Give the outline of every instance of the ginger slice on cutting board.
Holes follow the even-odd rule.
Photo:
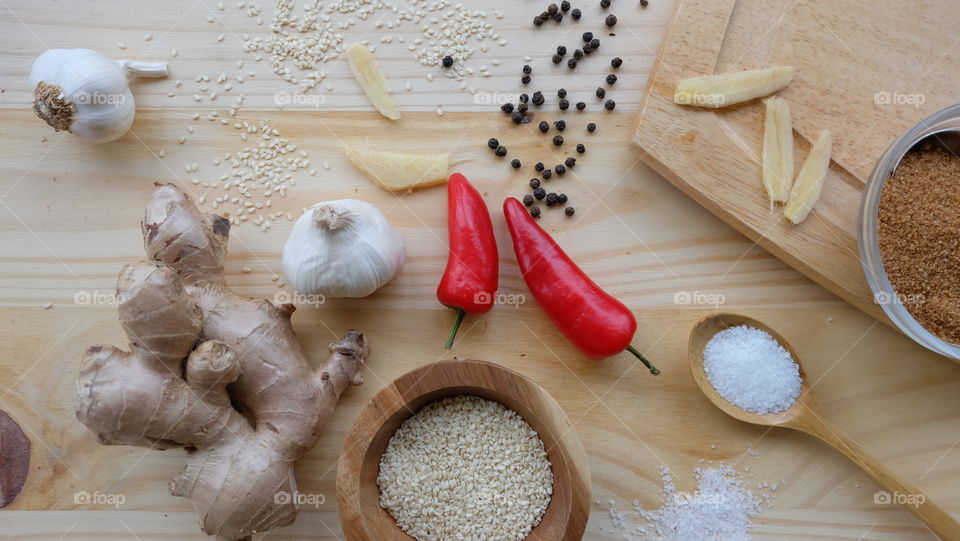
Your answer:
[[[376,150],[366,144],[352,146],[345,146],[344,150],[349,160],[369,179],[382,188],[389,191],[402,191],[441,184],[447,181],[451,161],[449,154],[424,155],[396,153]]]
[[[390,94],[386,79],[381,69],[370,50],[365,46],[356,43],[347,49],[348,62],[355,77],[371,103],[383,116],[393,120],[400,120],[401,116]]]
[[[675,104],[714,108],[719,108],[747,101],[768,95],[786,86],[793,79],[795,69],[791,66],[783,66],[712,75],[701,76],[685,79],[678,83],[674,95]]]
[[[794,162],[793,135],[790,109],[787,101],[776,96],[766,100],[766,110],[764,124],[762,159],[762,182],[770,198],[771,204],[778,203],[785,203],[789,195],[794,173]]]
[[[820,197],[824,180],[829,167],[832,145],[832,138],[829,130],[824,130],[811,149],[800,170],[791,191],[789,200],[784,210],[785,217],[795,225],[801,223],[808,215]]]

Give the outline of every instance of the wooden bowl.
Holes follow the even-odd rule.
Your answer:
[[[338,463],[337,494],[340,517],[346,539],[350,541],[409,541],[414,539],[400,529],[391,515],[379,505],[380,492],[376,481],[380,462],[388,442],[399,426],[419,409],[427,404],[449,396],[472,395],[496,401],[519,414],[538,434],[546,449],[554,477],[553,496],[541,521],[528,535],[527,540],[558,541],[576,541],[581,539],[588,519],[591,490],[587,458],[571,424],[558,403],[537,384],[516,372],[490,362],[471,360],[453,360],[433,363],[414,370],[402,376],[375,395],[358,416],[345,441]]]

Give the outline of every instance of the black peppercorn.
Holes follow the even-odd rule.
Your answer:
[[[545,101],[545,99],[541,91],[535,91],[532,97],[532,103],[537,106],[538,106],[542,105]]]
[[[541,211],[539,207],[533,207],[529,210],[530,214],[533,218],[537,219],[541,216]]]
[[[543,162],[537,162],[539,163],[535,164],[535,170],[538,172],[542,172],[545,168],[545,164],[544,166]]]
[[[559,146],[563,145],[564,141],[563,137],[559,135],[553,137],[553,143],[555,146]]]
[[[568,200],[568,196],[565,194],[560,193],[562,194],[558,194],[558,203],[563,204],[565,204]]]
[[[573,9],[571,13],[571,15],[574,20],[578,20],[581,18],[582,14],[580,9]]]
[[[585,145],[581,144],[578,144],[576,147],[576,151],[581,154],[585,153],[586,149]]]
[[[552,56],[552,60],[554,64],[559,64],[562,62],[563,58],[560,54],[556,54]]]
[[[556,128],[559,132],[564,130],[566,126],[566,122],[563,120],[559,120],[554,123]]]
[[[575,213],[575,209],[572,207],[567,207],[566,206],[565,211],[566,216],[573,216]]]
[[[608,99],[604,104],[604,108],[609,111],[611,111],[615,109],[616,103],[613,99]]]
[[[564,98],[565,99],[560,99],[558,104],[560,109],[563,110],[567,110],[569,107],[569,102],[568,100]]]
[[[558,12],[558,5],[553,3],[548,5],[547,12],[551,16]]]
[[[560,88],[557,92],[559,98],[565,98],[567,95],[567,90],[563,88]]]
[[[576,59],[572,58],[568,60],[567,65],[570,69],[574,69],[577,67],[577,63]]]
[[[600,46],[600,41],[598,38],[594,38],[590,43],[590,47],[595,50],[599,48]]]
[[[587,32],[583,33],[582,38],[584,42],[589,43],[593,38],[593,33],[591,32]]]
[[[503,146],[498,146],[495,150],[495,152],[496,156],[501,157],[505,156],[507,153],[507,148]]]
[[[580,59],[585,55],[581,49],[576,49],[573,54],[574,58],[579,60]]]
[[[557,47],[557,54],[562,56],[567,54],[567,49],[565,46],[561,45]]]
[[[570,168],[571,168],[575,167],[576,163],[576,159],[572,157],[568,157],[565,161],[566,166]]]
[[[552,176],[552,171],[549,169],[547,169],[542,172],[542,176],[544,180],[549,180]]]
[[[563,14],[559,12],[553,15],[554,22],[560,23],[561,22],[563,18]]]
[[[549,130],[549,126],[548,122],[544,121],[541,121],[538,126],[539,130],[544,133],[545,133]]]
[[[566,12],[567,12],[571,9],[571,5],[569,1],[565,0],[561,2],[560,7],[561,11]]]
[[[606,78],[606,82],[611,85],[616,83],[617,79],[616,75],[614,74],[609,74]]]
[[[561,164],[557,164],[554,169],[554,170],[558,175],[562,175],[565,174],[566,170],[565,166]]]
[[[586,106],[586,103],[584,102],[577,102],[576,105],[577,110],[581,111],[585,110]]]
[[[523,196],[523,203],[526,207],[530,207],[534,202],[534,198],[532,195],[528,194]]]
[[[534,189],[533,193],[534,197],[538,200],[543,200],[546,195],[545,191],[542,187],[538,187]]]
[[[558,195],[555,193],[551,192],[546,195],[546,204],[548,207],[553,206],[558,203]]]
[[[505,113],[512,113],[514,110],[514,105],[511,103],[506,103],[501,106],[501,110]]]
[[[529,182],[529,186],[533,189],[539,188],[540,186],[540,180],[536,178],[532,178]]]
[[[592,123],[588,123],[587,128],[588,132],[594,132],[596,129],[596,124],[591,122]]]
[[[499,141],[495,138],[490,138],[487,143],[488,147],[491,149],[495,149],[500,146],[499,145]]]
[[[611,3],[611,1],[609,0],[601,0],[600,4],[601,8],[606,9],[610,7]]]
[[[605,89],[601,87],[598,87],[595,93],[597,97],[601,99],[605,97]]]
[[[521,79],[522,84],[524,84],[525,85],[530,83],[531,81],[531,77],[528,75],[524,75]]]
[[[593,49],[590,44],[585,44],[587,45],[584,45],[582,50],[585,55],[590,55],[593,51]]]
[[[524,118],[524,114],[521,112],[517,111],[512,114],[511,120],[516,124],[519,124],[523,122]]]
[[[649,1],[647,0],[640,0],[640,6],[644,8],[645,8],[649,5]]]
[[[541,26],[544,22],[544,18],[538,15],[533,18],[533,24],[536,26]]]
[[[529,65],[524,65],[522,68],[522,72],[525,74],[531,74],[532,72],[532,67]]]
[[[519,97],[519,102],[521,103],[525,103],[529,102],[529,95],[525,93],[521,93]]]
[[[511,162],[511,166],[516,169],[520,168],[521,167],[521,163],[519,159],[513,159]]]
[[[606,26],[611,27],[615,26],[617,23],[617,18],[615,15],[611,14],[606,17],[605,22]]]
[[[442,59],[442,63],[443,67],[448,68],[452,66],[453,64],[453,58],[450,56],[446,56]]]
[[[620,68],[623,62],[622,58],[618,57],[614,57],[611,61],[611,66],[614,68]]]
[[[526,113],[528,109],[528,104],[526,103],[520,103],[516,106],[516,110],[522,113]]]

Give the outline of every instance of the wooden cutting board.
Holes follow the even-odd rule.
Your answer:
[[[954,47],[960,24],[954,16],[955,5],[945,0],[921,3],[839,1],[817,2],[746,0],[683,0],[677,6],[643,99],[635,141],[645,162],[716,215],[801,272],[868,313],[886,322],[885,316],[873,299],[861,269],[857,240],[858,209],[864,183],[880,155],[902,132],[931,113],[956,102],[960,81],[960,50]],[[811,142],[826,128],[833,134],[833,160],[821,199],[805,223],[795,227],[786,222],[778,210],[772,211],[760,183],[762,103],[758,101],[718,111],[673,105],[672,96],[676,81],[692,76],[776,65],[796,65],[797,77],[779,94],[790,102],[795,123],[797,164],[805,157]]]

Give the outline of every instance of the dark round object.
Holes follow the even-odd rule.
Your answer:
[[[560,54],[556,54],[552,56],[552,60],[554,64],[559,64],[562,62],[563,58]]]
[[[529,65],[524,65],[522,69],[522,72],[525,74],[531,74],[532,72],[532,67]]]
[[[516,169],[519,169],[521,166],[522,165],[519,159],[513,159],[511,162],[511,166]]]
[[[540,180],[536,178],[532,178],[529,182],[529,186],[533,189],[539,188],[541,183],[540,184]]]
[[[578,60],[582,58],[584,55],[583,51],[580,49],[576,49],[573,54],[574,58]]]
[[[571,168],[575,167],[576,163],[576,158],[570,157],[568,157],[565,161],[565,165],[570,168]]]
[[[571,17],[575,20],[580,20],[582,13],[580,9],[573,9],[571,13]]]
[[[544,162],[539,162],[535,165],[535,169],[537,172],[541,172],[544,171],[545,167],[546,166],[542,163]]]
[[[557,54],[561,55],[561,56],[567,54],[567,50],[566,46],[561,45],[557,47]]]
[[[597,97],[601,99],[605,97],[605,93],[606,93],[605,89],[601,87],[598,87],[595,93]]]
[[[512,113],[514,110],[514,105],[511,103],[506,103],[501,106],[501,110],[505,113]]]
[[[559,135],[555,136],[552,141],[555,146],[559,146],[563,145],[564,141],[563,137]]]
[[[559,120],[554,123],[554,124],[557,130],[561,131],[565,130],[566,126],[566,122],[563,120]]]
[[[616,103],[613,99],[608,99],[604,104],[604,108],[609,111],[611,111],[615,109]]]
[[[541,211],[539,207],[533,207],[529,210],[530,214],[533,218],[538,219],[541,215]]]
[[[550,169],[546,169],[542,172],[542,176],[544,180],[549,180],[552,176],[552,172]]]
[[[535,200],[533,196],[529,194],[525,194],[523,198],[523,203],[526,207],[530,207],[533,204]]]
[[[559,12],[554,15],[553,16],[554,21],[558,23],[560,23],[561,22],[563,18],[563,14],[560,12]]]
[[[558,105],[561,111],[562,110],[567,110],[569,107],[569,102],[568,100],[564,98],[565,99],[560,99]]]
[[[542,105],[545,101],[545,99],[541,91],[535,91],[532,97],[532,103],[537,106],[538,106]]]
[[[615,84],[617,82],[617,78],[615,74],[608,74],[606,78],[606,82],[611,85]]]
[[[572,207],[566,207],[564,213],[565,211],[565,215],[569,217],[574,215],[575,213],[575,209]]]
[[[516,108],[517,111],[522,113],[526,113],[528,109],[528,104],[526,103],[519,103]]]
[[[551,16],[557,13],[559,8],[558,8],[557,4],[553,3],[552,3],[548,5],[547,12]]]
[[[587,55],[592,54],[593,50],[592,46],[589,44],[585,44],[582,49],[584,54]]]
[[[592,123],[588,123],[587,127],[587,131],[590,132],[594,132],[596,129],[596,124],[591,122]]]
[[[571,9],[571,5],[569,1],[565,0],[563,0],[560,5],[560,7],[561,11],[566,12],[567,12]]]
[[[558,194],[558,203],[563,204],[564,204],[568,201],[568,197],[566,194],[560,193],[562,194]]]
[[[584,32],[582,36],[583,41],[587,43],[589,43],[593,38],[593,33],[591,32]]]
[[[611,66],[614,68],[620,68],[623,62],[622,58],[618,57],[614,57],[611,61]]]
[[[577,110],[582,111],[586,109],[586,103],[584,102],[577,102],[576,105]]]
[[[533,193],[534,197],[538,200],[543,200],[546,196],[546,192],[542,187],[538,187],[536,188],[535,188]]]
[[[600,41],[598,38],[594,38],[590,43],[590,47],[595,50],[599,48],[600,46]]]
[[[524,84],[525,85],[530,83],[531,81],[531,77],[528,75],[524,75],[521,79],[522,84]]]
[[[524,121],[524,115],[521,111],[517,111],[512,114],[511,120],[516,124],[520,124]]]
[[[491,149],[495,149],[500,146],[499,145],[499,141],[495,138],[490,138],[487,143],[488,147]]]
[[[577,60],[573,58],[572,58],[568,60],[567,64],[568,68],[573,69],[577,68]]]
[[[615,26],[616,25],[618,20],[616,16],[612,14],[606,17],[605,22],[606,26],[611,27]]]
[[[445,56],[442,60],[442,63],[443,67],[448,68],[452,66],[454,61],[452,57],[448,55],[449,56]]]
[[[530,98],[528,94],[524,93],[521,93],[519,97],[519,102],[522,103],[528,103]]]
[[[540,26],[544,23],[545,19],[539,15],[538,15],[533,18],[533,22],[534,26]]]
[[[600,4],[601,8],[605,9],[609,8],[611,4],[611,0],[601,0]]]
[[[558,195],[552,192],[547,194],[546,199],[546,205],[549,207],[554,206],[558,201]]]
[[[566,168],[565,166],[561,164],[557,164],[554,169],[555,172],[559,175],[564,175],[566,172]]]
[[[498,146],[495,150],[495,155],[499,157],[504,157],[507,153],[507,148],[503,146]]]
[[[567,95],[567,90],[563,88],[559,88],[561,89],[558,89],[557,94],[559,98],[565,98]]]
[[[580,154],[581,154],[585,153],[586,149],[585,145],[581,144],[578,144],[576,147],[576,151]]]
[[[544,133],[546,133],[549,129],[549,123],[545,121],[541,121],[538,126],[540,131]]]

